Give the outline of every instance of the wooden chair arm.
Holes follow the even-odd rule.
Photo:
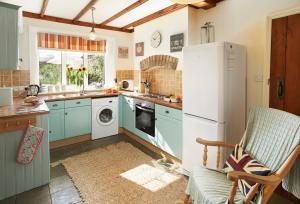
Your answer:
[[[207,160],[208,148],[206,147],[210,146],[214,146],[217,147],[217,153],[216,168],[218,169],[220,166],[221,148],[222,147],[229,148],[233,148],[236,146],[232,144],[227,144],[223,142],[219,141],[211,141],[200,138],[196,138],[196,142],[200,144],[204,145],[203,163],[204,166],[208,165],[207,164]]]
[[[238,185],[238,180],[241,179],[242,179],[256,183],[256,185],[254,187],[255,189],[250,190],[244,201],[245,204],[248,204],[253,198],[259,187],[259,184],[264,185],[276,186],[281,182],[281,178],[277,175],[261,176],[250,174],[245,172],[237,171],[232,171],[227,174],[227,178],[232,181],[233,181],[233,183],[229,197],[228,202],[230,204],[234,204],[234,200],[236,193]]]
[[[250,174],[245,172],[237,171],[232,171],[227,174],[227,178],[232,181],[236,181],[239,179],[243,179],[248,181],[257,183],[265,185],[274,185],[281,182],[281,178],[280,177],[276,175],[262,176]]]
[[[218,146],[228,148],[235,148],[235,145],[233,144],[227,144],[223,142],[219,141],[211,141],[200,138],[197,138],[196,141],[200,144],[210,146]]]

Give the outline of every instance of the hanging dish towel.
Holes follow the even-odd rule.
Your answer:
[[[32,162],[36,155],[41,144],[43,136],[45,135],[45,129],[40,128],[29,125],[20,143],[17,154],[17,158],[16,159],[19,164],[25,164],[23,165],[29,164]]]

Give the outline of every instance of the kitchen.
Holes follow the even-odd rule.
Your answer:
[[[139,203],[149,198],[154,203],[170,198],[166,203],[173,203],[184,198],[190,171],[206,157],[208,168],[215,168],[215,163],[224,163],[229,152],[202,147],[195,142],[198,137],[238,144],[245,130],[247,119],[253,106],[264,106],[268,103],[267,82],[265,64],[265,17],[272,16],[275,11],[299,7],[299,3],[292,0],[288,2],[280,1],[271,6],[271,0],[265,3],[255,19],[237,18],[241,13],[235,6],[255,8],[255,2],[240,3],[236,0],[212,1],[200,1],[189,5],[178,1],[138,0],[121,1],[118,6],[106,0],[92,1],[80,0],[70,7],[68,3],[55,0],[41,0],[34,3],[25,3],[21,0],[0,1],[0,15],[7,19],[0,22],[7,31],[0,36],[1,45],[0,64],[0,118],[1,171],[0,203],[102,203]],[[292,202],[297,198],[290,196],[287,202],[277,190],[269,203]],[[229,26],[233,18],[238,26],[231,30],[223,26]],[[115,196],[112,192],[123,192],[128,195]],[[24,153],[28,156],[30,161],[24,161]],[[24,149],[32,142],[29,152]],[[227,16],[223,23],[220,14]],[[158,176],[150,179],[147,174]],[[29,134],[35,130],[38,134]],[[125,186],[132,186],[131,191]],[[289,15],[297,13],[290,11]]]

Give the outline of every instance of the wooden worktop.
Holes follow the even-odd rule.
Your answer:
[[[153,103],[156,104],[169,107],[172,108],[179,109],[177,110],[182,110],[182,103],[177,103],[167,102],[163,100],[155,98],[151,98],[144,95],[145,94],[130,92],[121,92],[121,96],[122,95],[134,98],[145,100]]]
[[[144,96],[143,94],[130,92],[122,92],[110,94],[103,92],[89,92],[85,95],[81,95],[78,93],[55,94],[47,95],[40,95],[39,97],[41,100],[41,104],[34,106],[23,106],[23,98],[14,98],[14,102],[12,106],[6,106],[0,107],[0,119],[4,119],[9,118],[21,116],[27,116],[45,114],[49,113],[49,110],[45,102],[65,100],[79,99],[86,98],[92,98],[115,97],[119,95],[123,95],[126,96],[140,99],[152,102],[161,105],[181,110],[182,108],[182,103],[172,103],[157,99]]]
[[[41,104],[34,106],[24,106],[23,103],[24,98],[14,98],[13,103],[13,105],[9,106],[4,106],[0,107],[0,119],[5,119],[15,117],[23,116],[38,115],[45,114],[49,113],[49,110],[45,102],[41,100]]]
[[[87,94],[83,95],[78,94],[80,93],[72,93],[62,94],[42,95],[38,97],[47,102],[54,101],[70,100],[75,99],[92,98],[92,99],[97,98],[111,97],[115,97],[119,95],[119,93],[109,94],[105,92],[87,92]]]

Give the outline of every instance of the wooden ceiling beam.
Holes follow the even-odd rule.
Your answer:
[[[45,12],[49,2],[49,0],[44,0],[42,6],[40,13],[40,17],[42,17],[43,18],[45,14]]]
[[[145,23],[153,20],[162,16],[169,14],[185,7],[189,5],[176,4],[174,4],[170,6],[158,11],[143,18],[133,22],[121,28],[124,29],[129,29],[129,28],[138,26]]]
[[[117,13],[101,23],[99,24],[104,25],[105,25],[109,23],[123,15],[134,9],[147,2],[148,1],[150,0],[139,0],[137,1],[124,9]]]
[[[75,25],[88,27],[92,27],[93,25],[92,23],[88,22],[78,21],[74,22],[72,19],[68,19],[56,17],[45,15],[44,15],[43,19],[39,14],[23,11],[23,16],[25,17],[48,21],[61,23]],[[115,27],[103,25],[95,25],[95,28],[109,30],[122,32],[131,33],[135,30],[132,29],[128,29]]]
[[[73,20],[75,23],[75,21],[79,21],[80,18],[94,6],[98,1],[99,0],[91,0],[77,15]]]

